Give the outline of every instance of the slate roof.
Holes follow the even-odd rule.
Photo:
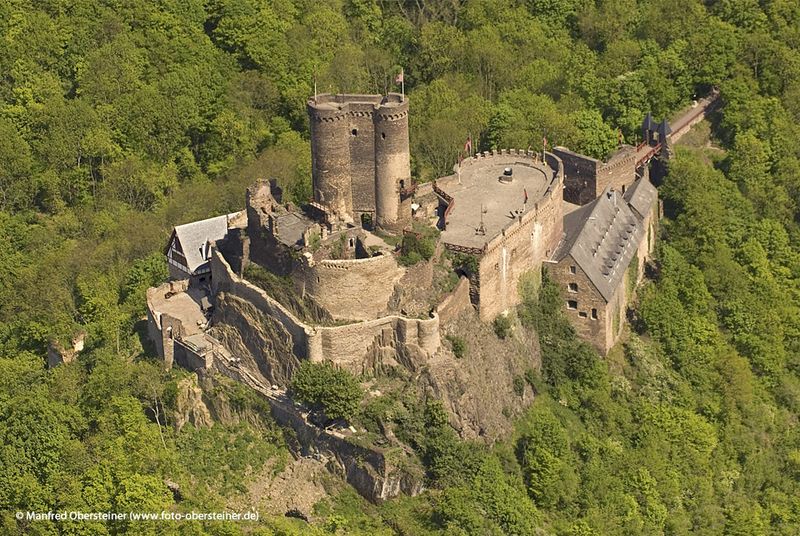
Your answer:
[[[616,290],[623,281],[625,272],[635,254],[644,233],[640,218],[621,195],[613,190],[607,188],[601,196],[592,202],[564,216],[565,237],[554,255],[554,260],[558,262],[570,254],[607,302],[611,300]]]
[[[655,130],[656,126],[656,124],[652,117],[651,113],[648,112],[648,113],[645,118],[642,125],[642,130],[645,131],[650,131]]]
[[[207,252],[206,243],[212,243],[225,237],[228,231],[228,220],[236,217],[240,213],[234,213],[176,226],[173,232],[173,236],[177,237],[187,262],[187,267],[193,274],[208,261],[206,257]]]
[[[657,190],[647,177],[643,177],[635,182],[623,195],[624,199],[629,203],[636,212],[640,218],[644,218],[648,215],[654,204],[657,198]]]

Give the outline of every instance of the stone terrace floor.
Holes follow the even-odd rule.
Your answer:
[[[187,337],[201,332],[205,326],[206,322],[206,318],[202,311],[200,303],[201,299],[206,295],[201,289],[191,288],[186,291],[176,293],[168,298],[165,297],[165,293],[161,292],[152,296],[151,305],[155,312],[163,314],[166,313],[181,320],[185,331],[184,336]],[[169,285],[162,285],[159,290],[163,287],[166,291]]]
[[[457,175],[451,176],[439,181],[439,187],[455,199],[455,204],[449,216],[446,230],[442,232],[442,241],[449,243],[464,246],[479,248],[496,236],[517,217],[516,211],[527,212],[534,209],[535,204],[542,198],[555,171],[550,167],[523,157],[508,156],[501,157],[491,157],[483,161],[471,162],[463,167],[460,175],[460,183]],[[507,166],[513,170],[511,183],[506,183],[499,180]],[[481,206],[484,210],[483,219],[485,234],[477,233],[481,220]],[[529,201],[524,203],[526,189]]]

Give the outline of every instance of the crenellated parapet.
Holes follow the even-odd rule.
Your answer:
[[[354,222],[364,215],[369,215],[377,228],[390,233],[397,233],[410,221],[410,195],[402,195],[410,190],[411,184],[408,124],[409,101],[399,94],[391,93],[384,96],[380,95],[322,94],[308,100],[307,106],[311,127],[312,163],[312,178],[315,202],[332,214],[335,221]]]

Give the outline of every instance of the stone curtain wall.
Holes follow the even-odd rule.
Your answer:
[[[315,327],[309,338],[309,358],[313,361],[330,360],[339,366],[356,374],[378,370],[385,365],[402,365],[413,371],[419,369],[429,357],[436,353],[440,345],[439,318],[435,313],[430,319],[415,319],[394,315],[382,317],[374,320],[333,327]]]
[[[596,198],[598,169],[602,163],[596,159],[573,152],[563,147],[554,147],[553,152],[563,161],[564,177],[564,200],[574,204],[583,205],[592,201]]]
[[[601,164],[597,170],[595,197],[599,196],[609,186],[619,192],[623,192],[628,187],[636,180],[636,150],[632,147],[626,146],[621,149],[606,163]]]
[[[389,300],[393,293],[395,284],[402,278],[404,271],[397,263],[392,255],[385,254],[364,259],[344,260],[324,260],[315,262],[304,256],[300,265],[292,274],[295,286],[301,294],[305,294],[337,320],[368,320],[377,318],[379,314],[386,311]]]
[[[591,202],[597,197],[609,186],[618,191],[623,191],[623,186],[628,187],[636,180],[635,168],[636,160],[636,152],[634,147],[625,146],[616,153],[605,163],[593,158],[573,152],[563,147],[557,147],[552,150],[563,162],[565,178],[564,183],[564,200],[574,204],[583,205]]]
[[[416,361],[429,358],[438,350],[440,343],[438,316],[434,314],[432,318],[418,319],[392,315],[372,320],[339,326],[312,326],[301,321],[263,290],[236,276],[222,256],[215,250],[212,254],[211,263],[215,293],[227,293],[252,304],[255,308],[274,319],[291,337],[292,352],[299,358],[315,361],[329,360],[353,373],[360,373],[390,359],[411,368],[417,365]],[[241,331],[243,340],[249,337],[247,331],[256,328],[245,322],[235,327]],[[224,311],[218,311],[214,313],[224,315]],[[219,298],[224,305],[225,298]]]
[[[543,198],[534,203],[534,207],[504,229],[501,234],[489,242],[479,262],[479,292],[480,318],[485,321],[491,321],[499,314],[520,303],[519,282],[523,274],[532,271],[540,273],[542,263],[551,256],[563,235],[563,168],[560,160],[552,154],[547,154],[548,163],[558,170],[554,175]]]

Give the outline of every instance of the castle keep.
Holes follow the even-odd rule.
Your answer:
[[[409,102],[399,94],[391,93],[387,96],[373,95],[321,95],[309,100],[307,106],[311,128],[313,200],[325,210],[327,216],[335,221],[373,223],[377,229],[388,232],[399,232],[410,222],[410,199],[411,183],[408,123]]]

